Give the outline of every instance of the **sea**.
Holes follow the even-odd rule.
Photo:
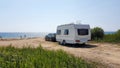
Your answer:
[[[0,32],[0,38],[29,38],[42,37],[46,37],[44,36],[48,34],[49,33],[45,33],[39,32],[40,33],[30,32]],[[105,32],[105,34],[114,34],[116,32]]]
[[[107,32],[107,31],[103,33],[105,34],[114,34],[116,32],[114,31],[113,31],[109,32],[111,31]]]
[[[40,33],[30,32],[0,32],[0,38],[30,38],[41,37],[45,37],[45,35],[49,34],[47,33],[42,33],[38,32]]]

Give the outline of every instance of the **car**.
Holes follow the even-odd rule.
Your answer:
[[[47,41],[51,41],[55,42],[56,40],[56,33],[49,33],[49,34],[45,36],[45,40]]]

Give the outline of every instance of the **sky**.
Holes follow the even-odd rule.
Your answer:
[[[56,32],[56,29],[58,25],[71,23],[72,22],[80,21],[80,23],[85,24],[89,24],[91,28],[98,27],[100,27],[104,29],[104,31],[118,31],[116,30],[120,29],[120,0],[0,0],[0,32]]]

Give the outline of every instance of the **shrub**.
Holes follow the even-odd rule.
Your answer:
[[[120,28],[116,33],[116,34],[120,34]]]
[[[103,39],[104,35],[104,30],[103,29],[99,27],[94,27],[96,28],[91,29],[91,39],[94,40]]]
[[[116,40],[120,41],[120,29],[115,33],[116,37]]]
[[[116,43],[120,43],[120,31],[119,29],[116,33],[112,34],[106,34],[102,40],[100,41],[105,42]]]

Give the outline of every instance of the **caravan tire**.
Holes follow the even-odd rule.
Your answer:
[[[86,43],[82,43],[82,45],[86,45]]]
[[[63,39],[62,45],[66,45],[66,41],[64,40]]]

